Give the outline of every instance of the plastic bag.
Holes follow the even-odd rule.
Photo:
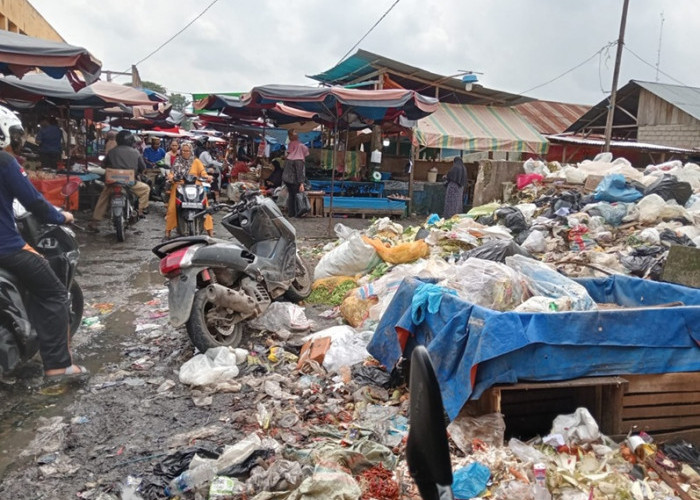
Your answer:
[[[498,413],[493,413],[475,417],[471,417],[467,415],[460,414],[448,425],[447,430],[455,445],[467,455],[472,452],[472,439],[478,439],[490,446],[495,447],[502,447],[504,442],[505,422],[502,414]]]
[[[373,246],[366,244],[359,232],[353,232],[348,238],[335,248],[323,256],[315,268],[314,275],[315,280],[332,276],[353,276],[357,274],[364,274],[381,262],[379,257]]]
[[[479,206],[478,207],[474,207],[466,214],[468,217],[475,218],[481,216],[486,216],[490,215],[501,206],[499,202],[493,202],[488,204]]]
[[[529,174],[521,174],[517,175],[516,180],[516,185],[518,190],[521,190],[527,186],[533,183],[539,183],[544,179],[543,175],[536,173],[531,173]]]
[[[592,161],[597,162],[612,163],[613,159],[613,157],[612,153],[608,152],[603,152],[596,155]]]
[[[652,279],[659,279],[661,274],[666,254],[666,248],[662,246],[647,246],[645,247],[638,247],[634,249],[627,255],[620,258],[620,263],[633,275],[640,277],[649,277]]]
[[[470,258],[466,262],[456,265],[453,269],[453,275],[447,281],[440,283],[456,290],[459,296],[463,299],[481,306],[500,311],[511,310],[529,297],[524,277],[506,265],[477,258]],[[533,260],[523,256],[514,256],[526,260]],[[512,257],[507,257],[506,261]]]
[[[367,233],[372,236],[377,234],[384,233],[392,234],[398,236],[402,234],[404,230],[402,225],[392,221],[389,217],[384,217],[377,220],[368,228]]]
[[[236,378],[239,374],[239,370],[236,363],[236,356],[234,352],[227,347],[215,347],[217,348],[208,349],[206,353],[196,355],[182,365],[179,371],[179,379],[181,383],[193,386],[202,386],[211,384]]]
[[[533,447],[515,438],[511,438],[508,443],[508,448],[522,461],[526,463],[544,463],[548,462],[548,457]]]
[[[545,177],[551,174],[549,168],[541,161],[530,158],[524,162],[523,167],[526,174],[531,174],[535,173]]]
[[[383,261],[393,264],[399,264],[411,262],[423,257],[427,257],[430,252],[428,245],[425,240],[421,240],[410,242],[401,243],[392,247],[386,247],[382,241],[363,236],[363,241],[372,247]]]
[[[305,192],[298,192],[296,195],[296,200],[297,216],[300,217],[310,212],[311,210],[311,205],[308,197]]]
[[[592,248],[597,244],[595,242],[588,233],[588,227],[581,225],[577,225],[569,230],[567,237],[569,241],[570,250],[577,253]]]
[[[572,166],[568,165],[563,167],[562,172],[564,175],[567,183],[574,184],[584,184],[587,178],[587,175],[579,169]]]
[[[302,331],[311,328],[311,323],[307,318],[303,308],[295,304],[288,302],[272,302],[262,315],[248,322],[249,327],[256,330],[274,332],[284,329],[291,331]]]
[[[646,188],[644,194],[647,195],[656,194],[666,201],[674,198],[678,204],[683,205],[686,203],[692,194],[692,189],[690,184],[686,182],[679,182],[675,176],[669,175],[664,175],[664,176]]]
[[[671,202],[667,203],[657,194],[651,194],[641,199],[637,204],[639,211],[639,222],[646,224],[652,224],[661,220],[665,220],[679,218],[693,222],[692,216],[681,206]]]
[[[366,348],[374,332],[368,331],[358,332],[353,328],[347,325],[342,325],[325,329],[308,336],[304,337],[304,341],[327,337],[331,339],[330,347],[326,353],[323,362],[323,367],[330,372],[339,372],[340,368],[344,366],[350,366],[364,361],[369,355]]]
[[[603,178],[594,191],[594,199],[598,201],[619,202],[633,202],[639,199],[644,195],[631,186],[621,174],[612,174]]]
[[[594,418],[586,408],[582,407],[577,409],[573,414],[561,415],[557,416],[553,422],[550,434],[559,434],[563,436],[567,444],[578,444],[589,443],[600,439],[600,433],[598,425]]]
[[[517,255],[506,258],[506,264],[526,277],[528,287],[532,295],[537,295],[554,298],[565,297],[571,297],[573,305],[573,310],[590,310],[597,309],[597,306],[583,286],[562,275],[544,263]]]
[[[461,262],[471,258],[477,258],[497,262],[504,263],[507,256],[516,255],[516,254],[531,257],[529,253],[512,240],[493,240],[487,242],[480,246],[462,253],[460,257]]]
[[[546,244],[545,235],[540,231],[534,230],[530,232],[530,233],[520,247],[526,251],[532,253],[542,253],[546,252]]]
[[[622,224],[623,220],[628,213],[628,206],[623,203],[619,203],[611,204],[607,202],[598,203],[586,205],[583,210],[587,213],[593,216],[601,216],[605,221],[605,223],[614,226],[618,226]]]
[[[660,245],[660,235],[658,230],[654,228],[646,228],[636,235],[637,238],[643,242],[648,245]]]
[[[486,489],[491,473],[488,467],[478,462],[473,462],[457,470],[453,474],[453,482],[452,487],[455,498],[460,499],[470,499],[477,496]]]
[[[678,245],[696,247],[692,240],[685,234],[679,231],[674,231],[670,229],[666,228],[662,230],[659,236],[661,241],[665,246]]]
[[[521,211],[514,207],[506,206],[501,208],[500,208],[494,212],[495,218],[498,222],[503,224],[515,234],[519,233],[527,229],[528,227],[525,217]]]
[[[570,311],[572,308],[572,299],[568,297],[552,298],[539,296],[535,296],[528,299],[514,309],[517,312],[540,312],[544,313],[555,312]]]

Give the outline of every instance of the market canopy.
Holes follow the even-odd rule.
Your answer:
[[[67,77],[55,79],[43,74],[38,73],[26,75],[21,79],[14,76],[6,76],[0,79],[0,95],[5,99],[35,102],[46,100],[55,105],[72,105],[86,107],[108,107],[116,104],[133,106],[134,105],[157,105],[162,99],[154,94],[149,97],[145,92],[131,87],[110,82],[98,81],[76,92]]]
[[[225,120],[229,122],[238,120],[243,121],[253,121],[259,119],[269,119],[278,124],[284,124],[307,121],[311,121],[315,118],[315,113],[292,107],[279,103],[275,103],[269,108],[253,105],[249,102],[245,102],[236,96],[224,94],[210,94],[196,101],[194,105],[195,112],[214,111],[221,111],[226,115]]]
[[[60,42],[44,40],[7,31],[0,30],[0,73],[7,75],[14,75],[21,77],[37,68],[53,78],[59,79],[65,77],[75,89],[97,81],[100,75],[102,63],[84,48]],[[82,80],[77,76],[76,71],[80,72]]]
[[[473,105],[461,105],[440,103],[435,113],[418,121],[413,135],[419,144],[428,147],[456,149],[471,151],[496,151],[525,152],[543,155],[548,151],[548,141],[525,118],[512,108],[504,107]]]

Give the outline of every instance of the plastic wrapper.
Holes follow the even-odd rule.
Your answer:
[[[511,310],[529,297],[525,279],[520,274],[504,264],[476,258],[470,258],[466,262],[456,265],[453,269],[453,276],[441,284],[456,290],[460,297],[470,302],[499,311]],[[506,260],[516,257],[526,260],[533,260],[523,256],[506,257]]]
[[[596,242],[591,238],[587,227],[582,225],[577,225],[569,230],[567,237],[569,241],[569,248],[574,252],[581,252],[589,249],[595,246]]]
[[[480,246],[462,253],[460,256],[460,261],[465,261],[470,258],[477,258],[497,262],[504,263],[507,256],[516,255],[522,255],[530,258],[529,253],[512,240],[496,240],[489,241]]]
[[[572,300],[573,310],[590,310],[597,309],[597,306],[583,286],[564,276],[542,262],[516,255],[506,258],[506,264],[526,277],[526,282],[531,294],[554,298],[569,296]]]
[[[455,498],[462,499],[469,499],[477,496],[486,489],[491,473],[488,467],[478,462],[473,462],[453,472],[453,482],[452,487]]]
[[[558,434],[563,436],[567,444],[581,444],[590,443],[599,440],[601,436],[597,422],[586,408],[580,407],[573,414],[560,415],[555,418],[552,424],[550,434]]]
[[[617,202],[633,202],[639,199],[643,196],[640,192],[629,184],[623,175],[619,174],[612,174],[603,178],[596,188],[594,194],[594,199],[598,201]]]
[[[492,447],[502,447],[504,442],[505,424],[502,413],[493,413],[475,417],[471,417],[465,414],[461,414],[448,425],[447,430],[455,445],[467,455],[472,452],[472,440],[477,439]]]
[[[315,268],[314,275],[314,280],[334,276],[354,276],[358,274],[364,274],[381,262],[381,260],[372,246],[364,242],[361,235],[357,231],[353,231],[339,223],[336,227],[336,232],[344,241],[334,249],[324,255]]]
[[[196,355],[182,365],[179,371],[179,380],[184,384],[195,386],[201,386],[213,384],[236,378],[239,374],[239,370],[236,363],[236,356],[234,352],[227,347],[219,347],[210,349],[204,354],[200,354]]]
[[[533,447],[515,438],[511,438],[508,443],[508,447],[522,462],[534,464],[535,463],[544,463],[548,462],[547,456]]]
[[[572,310],[572,299],[569,297],[551,298],[547,297],[535,296],[530,298],[515,308],[515,312],[541,312],[543,313],[568,311]]]
[[[692,188],[690,184],[686,182],[680,182],[675,176],[669,175],[665,175],[646,188],[644,194],[647,195],[656,194],[666,201],[672,199],[676,200],[678,204],[683,205],[686,203],[692,194]]]
[[[431,250],[425,240],[421,240],[410,242],[401,243],[397,245],[390,247],[385,246],[383,242],[377,239],[373,239],[362,236],[364,243],[371,246],[383,261],[393,264],[399,264],[412,262],[420,258],[427,257]]]
[[[392,221],[389,217],[384,217],[377,220],[367,229],[367,233],[372,236],[379,235],[389,235],[398,236],[402,234],[404,230],[402,225]]]
[[[522,249],[530,253],[544,253],[547,249],[545,236],[543,232],[535,230],[532,230],[521,245]]]

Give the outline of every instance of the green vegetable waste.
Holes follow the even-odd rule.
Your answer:
[[[314,304],[325,304],[335,306],[340,305],[348,292],[356,287],[355,283],[351,280],[348,280],[331,289],[321,286],[314,289],[306,300],[307,303]]]

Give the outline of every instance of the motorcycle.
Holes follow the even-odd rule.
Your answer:
[[[75,279],[79,257],[79,248],[72,230],[64,226],[40,223],[34,215],[24,209],[21,204],[15,202],[15,219],[17,227],[24,240],[46,258],[53,271],[69,291],[70,334],[74,335],[82,321],[84,302],[82,289]],[[38,339],[26,306],[32,298],[22,285],[21,277],[0,269],[0,376],[14,369],[20,361],[27,361],[39,351]]]
[[[197,179],[195,176],[189,174],[182,177],[178,176],[174,179],[177,183],[176,194],[177,232],[182,236],[195,236],[203,233],[203,216],[209,204],[207,193],[208,182],[204,179]],[[200,184],[196,183],[199,180]]]
[[[241,340],[244,322],[262,315],[272,301],[282,297],[297,302],[307,297],[311,291],[311,277],[307,265],[297,253],[295,227],[284,218],[274,201],[260,195],[260,191],[250,191],[243,194],[240,201],[234,205],[219,205],[208,208],[205,212],[224,210],[228,212],[221,222],[234,238],[234,242],[203,236],[177,238],[156,246],[153,251],[160,259],[160,273],[168,279],[170,321],[175,327],[185,324],[188,334],[193,344],[202,352],[217,346],[237,346]]]
[[[125,241],[125,231],[129,224],[132,224],[138,221],[138,199],[128,186],[134,179],[133,171],[106,169],[105,180],[105,189],[110,189],[110,209],[111,219],[116,233],[117,241],[121,242]]]
[[[169,191],[167,187],[168,176],[170,169],[164,161],[159,161],[154,168],[146,170],[142,177],[142,181],[148,185],[150,189],[149,199],[152,201],[160,201],[166,203],[168,202]]]

